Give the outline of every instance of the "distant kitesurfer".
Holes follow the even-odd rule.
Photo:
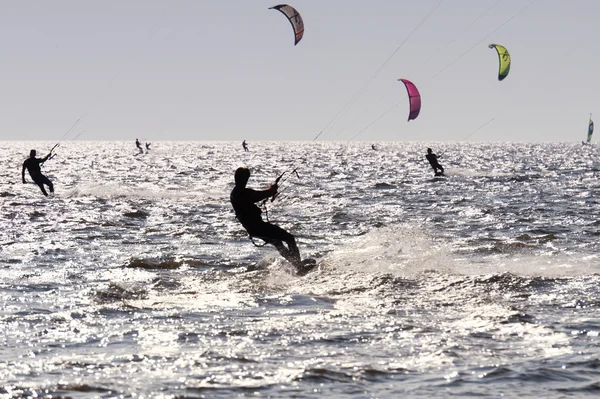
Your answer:
[[[146,155],[150,150],[151,143],[146,142],[145,144],[146,150]]]
[[[314,267],[314,263],[302,262],[299,251],[294,236],[280,227],[271,223],[263,221],[261,209],[254,203],[270,198],[277,194],[278,186],[276,183],[270,186],[266,190],[258,191],[246,187],[248,181],[250,177],[250,169],[241,167],[235,171],[235,186],[230,195],[230,200],[235,212],[237,218],[252,238],[260,238],[268,244],[273,244],[282,256],[296,267],[298,273],[303,274]],[[283,243],[287,243],[287,248]]]
[[[51,157],[52,152],[51,152],[43,158],[36,158],[36,150],[32,149],[30,152],[30,157],[23,162],[22,173],[22,178],[23,184],[26,184],[25,175],[25,169],[27,169],[31,178],[40,188],[42,192],[45,196],[49,196],[45,189],[44,185],[48,186],[50,192],[53,193],[54,191],[53,183],[45,176],[41,172],[40,166],[47,160]]]
[[[434,171],[435,175],[436,176],[440,176],[444,175],[444,168],[439,164],[437,155],[433,153],[431,148],[428,148],[426,157]],[[439,173],[438,171],[439,168]]]
[[[143,149],[141,145],[141,144],[137,138],[136,139],[136,146],[138,149],[140,154],[144,153]]]
[[[376,148],[375,144],[372,144],[371,146],[372,150],[376,150]]]
[[[245,140],[243,140],[242,145],[245,152],[249,151],[248,150],[247,144]]]

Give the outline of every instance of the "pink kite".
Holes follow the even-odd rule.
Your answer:
[[[398,79],[398,81],[402,81],[405,85],[408,93],[410,106],[410,111],[408,121],[416,119],[419,114],[421,107],[421,97],[419,92],[415,85],[410,81],[406,79]]]

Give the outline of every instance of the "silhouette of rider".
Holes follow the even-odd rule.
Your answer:
[[[235,171],[235,186],[232,191],[230,196],[230,200],[235,212],[236,216],[251,237],[260,238],[268,244],[274,245],[281,255],[287,260],[294,265],[299,272],[303,273],[303,265],[297,245],[294,236],[280,227],[271,223],[262,220],[262,210],[254,203],[264,200],[277,194],[278,187],[277,184],[271,185],[267,190],[257,191],[246,187],[248,181],[250,177],[250,173],[249,169],[240,167]],[[287,249],[283,243],[287,243]]]
[[[440,176],[444,174],[444,168],[439,164],[437,155],[433,153],[431,148],[428,148],[426,157],[430,164],[433,169],[436,176]],[[438,171],[439,168],[439,173]]]
[[[48,160],[52,153],[50,153],[43,158],[36,158],[36,150],[32,149],[30,152],[30,157],[23,162],[22,171],[22,178],[23,184],[26,184],[25,175],[25,169],[27,169],[31,178],[40,188],[42,192],[45,196],[49,196],[45,189],[44,185],[48,186],[50,192],[53,193],[54,191],[53,183],[45,176],[41,172],[40,166],[47,160]]]
[[[141,144],[137,138],[136,137],[136,142],[135,142],[140,154],[144,152],[142,146],[141,148]]]
[[[242,145],[245,152],[249,151],[248,150],[247,144],[245,140],[243,140]]]
[[[148,153],[150,149],[151,143],[146,142],[145,145],[146,149],[146,153]]]

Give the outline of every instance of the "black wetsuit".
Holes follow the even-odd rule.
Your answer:
[[[268,198],[276,194],[276,187],[261,191],[235,186],[230,195],[230,200],[234,209],[236,216],[251,237],[259,238],[269,244],[274,245],[282,256],[291,263],[297,267],[301,267],[301,260],[294,236],[280,227],[262,220],[262,211],[255,203]],[[283,245],[283,241],[287,244],[288,248]]]
[[[44,185],[48,186],[51,193],[54,193],[53,183],[45,176],[41,172],[40,165],[47,160],[50,154],[49,153],[46,157],[41,159],[33,157],[28,158],[24,161],[22,169],[22,173],[23,183],[25,183],[25,169],[27,169],[31,178],[40,188],[42,192],[45,196],[49,196],[45,189]]]
[[[444,169],[439,163],[437,159],[438,158],[436,154],[432,153],[427,153],[426,157],[433,169],[436,176],[445,174],[444,173]],[[438,170],[439,168],[440,172],[438,174]]]
[[[246,145],[245,139],[242,143],[243,148],[246,153],[248,150],[247,143]]]

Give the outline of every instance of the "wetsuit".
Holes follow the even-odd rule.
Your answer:
[[[266,190],[258,191],[252,189],[235,186],[232,191],[230,197],[236,216],[251,237],[259,238],[269,244],[274,245],[281,255],[292,264],[298,268],[302,266],[300,255],[294,236],[280,227],[262,220],[262,211],[255,203],[273,196],[277,193],[277,186],[273,186]],[[287,248],[283,245],[283,241],[287,244]]]
[[[143,153],[144,152],[141,146],[141,144],[137,138],[136,140],[136,147],[138,148],[139,152],[139,153]]]
[[[242,144],[244,151],[246,152],[248,151],[247,142],[246,144],[245,139]]]
[[[437,155],[433,153],[429,153],[425,155],[427,156],[426,157],[433,169],[436,176],[445,174],[444,173],[444,169],[439,163],[437,159]],[[439,168],[440,172],[438,174],[438,170]]]
[[[49,196],[45,189],[44,185],[48,186],[51,193],[54,193],[53,183],[45,176],[41,172],[40,165],[47,160],[50,155],[49,153],[47,156],[41,159],[33,157],[26,159],[23,164],[22,171],[22,175],[23,183],[26,183],[25,178],[25,169],[27,169],[31,178],[40,188],[42,192],[45,196]]]

